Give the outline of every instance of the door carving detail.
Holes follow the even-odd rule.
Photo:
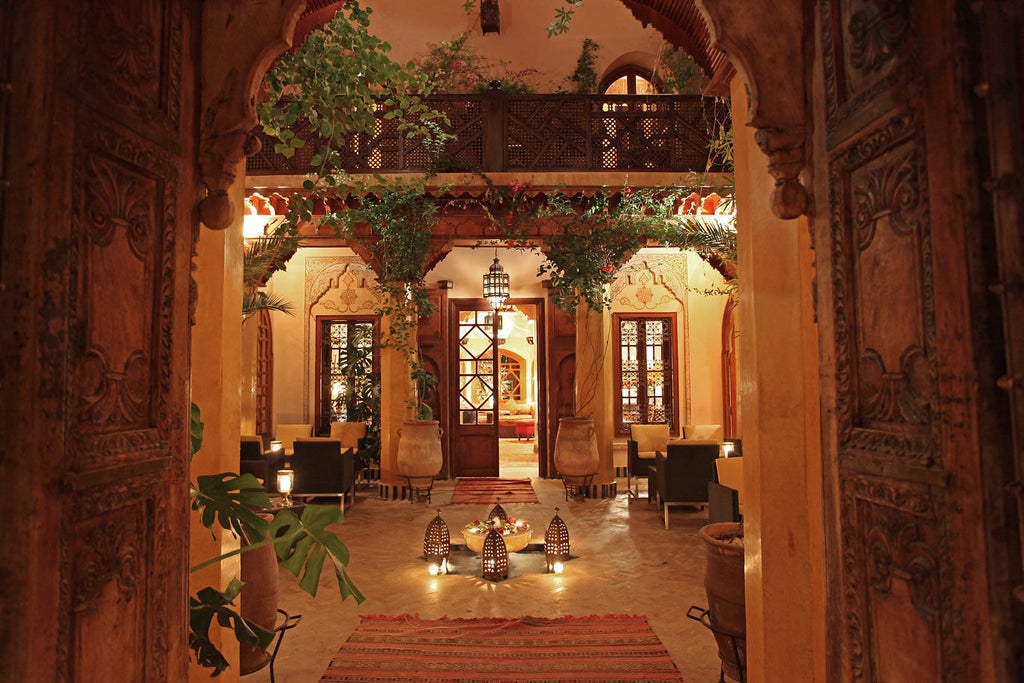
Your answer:
[[[923,168],[915,114],[899,111],[833,155],[831,163],[832,259],[837,417],[839,424],[841,457],[852,458],[865,454],[930,468],[941,463],[936,433],[937,370],[935,366],[935,323],[931,242]]]

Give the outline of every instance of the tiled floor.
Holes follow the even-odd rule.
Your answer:
[[[718,681],[720,670],[712,634],[700,624],[684,616],[690,605],[707,606],[703,585],[704,554],[696,531],[707,522],[706,511],[686,508],[670,508],[671,529],[666,530],[654,504],[621,495],[615,499],[566,502],[560,480],[533,480],[541,504],[506,504],[509,514],[526,519],[541,537],[557,506],[569,530],[573,557],[562,575],[543,574],[543,556],[537,552],[512,555],[510,578],[496,584],[479,578],[479,559],[459,553],[452,575],[431,577],[421,556],[424,530],[440,508],[455,541],[460,539],[460,527],[486,514],[492,505],[449,505],[454,480],[435,483],[432,504],[377,499],[374,490],[361,490],[354,507],[349,507],[338,533],[351,552],[350,574],[367,599],[359,606],[353,600],[341,601],[333,574],[325,569],[316,599],[298,590],[296,579],[282,570],[280,607],[293,614],[303,614],[301,624],[287,633],[275,666],[277,683],[316,683],[332,658],[365,614],[416,614],[423,618],[491,616],[625,614],[644,614],[689,683]],[[530,476],[536,469],[502,468],[502,477]],[[262,683],[271,679],[266,668],[242,679],[247,682]]]

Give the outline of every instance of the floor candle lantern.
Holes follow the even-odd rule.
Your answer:
[[[482,551],[482,577],[487,580],[498,581],[507,578],[508,574],[509,561],[508,552],[502,534],[493,527],[487,532]]]
[[[429,565],[429,570],[432,575],[447,573],[450,553],[450,533],[447,525],[442,518],[438,509],[437,515],[428,525],[425,535],[423,549],[425,558]]]
[[[495,524],[501,525],[508,521],[508,516],[505,510],[500,504],[500,497],[488,515],[488,519],[493,521],[496,517],[501,520]]]
[[[548,527],[545,534],[545,552],[546,570],[550,573],[561,573],[565,562],[568,558],[570,553],[569,536],[567,526],[558,514],[558,509],[556,506],[555,514]]]

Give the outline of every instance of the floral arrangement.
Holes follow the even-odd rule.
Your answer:
[[[486,534],[492,527],[501,532],[503,536],[513,535],[524,531],[529,530],[529,525],[522,520],[511,516],[503,523],[500,517],[496,517],[482,521],[478,519],[470,524],[466,525],[465,529],[471,533],[475,533]]]

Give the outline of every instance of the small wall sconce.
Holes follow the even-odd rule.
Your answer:
[[[450,535],[449,528],[440,515],[440,508],[436,516],[429,524],[425,534],[423,547],[425,558],[429,564],[428,569],[431,575],[448,574],[448,564],[450,553]]]
[[[278,453],[283,450],[283,445],[282,441],[278,440],[271,440],[270,443],[270,450],[274,453]]]
[[[282,469],[277,471],[277,490],[284,495],[283,507],[292,507],[291,493],[294,485],[294,472],[290,469]]]
[[[482,551],[482,578],[493,581],[497,581],[507,578],[508,574],[509,560],[507,549],[502,534],[492,527],[485,538]]]
[[[566,525],[557,513],[559,508],[555,508],[556,512],[545,533],[545,556],[546,568],[549,573],[561,574],[565,562],[569,557],[570,552],[569,535]]]

